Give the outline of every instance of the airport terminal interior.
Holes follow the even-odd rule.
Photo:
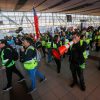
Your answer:
[[[100,100],[100,0],[0,0],[0,100]]]

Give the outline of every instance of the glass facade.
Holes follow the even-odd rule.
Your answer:
[[[48,30],[50,30],[55,27],[65,26],[68,27],[79,27],[81,23],[80,20],[88,20],[85,23],[85,27],[91,26],[90,25],[95,27],[100,26],[100,16],[94,16],[82,15],[70,14],[72,17],[72,22],[67,22],[67,17],[65,16],[69,14],[53,13],[40,13],[38,12],[37,14],[39,18],[39,25],[41,34],[43,32],[44,32]],[[12,32],[16,30],[19,27],[23,27],[23,31],[26,33],[33,33],[35,32],[34,27],[34,17],[33,12],[0,12],[0,21],[2,21],[2,23],[0,23],[0,33],[5,33],[5,34],[12,31]]]

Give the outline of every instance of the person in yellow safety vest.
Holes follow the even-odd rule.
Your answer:
[[[53,36],[48,35],[48,40],[46,42],[46,46],[48,54],[48,58],[46,59],[48,59],[48,63],[52,61],[51,49],[52,37]]]
[[[60,35],[60,40],[62,43],[63,46],[65,43],[66,35],[65,37],[65,32],[62,32],[61,37]]]
[[[89,30],[89,31],[86,32],[86,39],[89,39],[85,41],[88,43],[88,41],[91,48],[92,50],[93,48],[93,32]]]
[[[89,46],[91,39],[90,38],[86,38],[86,36],[85,35],[81,35],[81,40],[80,41],[82,46],[84,40],[85,43],[86,41],[87,47],[85,52],[88,58],[89,55]]]
[[[86,42],[82,41],[81,43],[80,39],[80,35],[78,33],[74,33],[76,34],[73,34],[73,41],[74,43],[71,48],[69,52],[69,58],[71,73],[72,73],[73,81],[71,85],[70,83],[70,87],[72,87],[72,88],[76,85],[78,84],[78,80],[79,78],[80,88],[83,92],[84,90],[85,92],[86,88],[84,80],[83,71],[85,70],[83,70],[85,67],[85,61],[84,56],[85,58],[84,54],[85,55],[84,53],[86,50],[87,45]]]
[[[51,41],[48,40],[47,44],[46,42],[46,47],[47,49],[51,48]]]
[[[69,40],[67,39],[65,39],[65,45],[69,43]]]
[[[87,48],[86,50],[88,57],[90,53],[89,52],[89,46],[91,41],[92,40],[88,38],[86,39],[85,40],[86,44],[87,42]],[[91,43],[91,45],[92,45],[92,44]],[[92,49],[93,51],[93,48]]]
[[[22,44],[23,42],[23,45],[25,48],[26,49],[22,48],[21,50],[23,54],[23,60],[24,64],[23,62],[24,66],[24,67],[27,71],[32,82],[31,87],[29,90],[29,93],[34,92],[32,91],[36,90],[36,76],[38,76],[41,80],[40,79],[41,82],[45,80],[46,79],[44,75],[38,71],[40,70],[37,69],[38,63],[38,62],[36,58],[37,57],[35,48],[30,44],[33,42],[30,38],[24,38]]]
[[[58,47],[62,46],[61,45],[60,36],[58,35],[57,34],[54,38],[53,43],[52,41],[52,46],[51,47],[56,50],[58,51]],[[58,59],[54,57],[55,63],[56,61],[57,68],[57,72],[59,75],[61,68],[61,59],[62,58]]]
[[[45,52],[46,44],[46,40],[44,34],[42,34],[41,41],[42,45],[42,49],[44,56],[42,57],[46,57],[46,50]]]
[[[87,38],[85,40],[88,45],[90,44],[91,39]]]
[[[86,35],[86,38],[90,37],[89,36],[89,32],[87,31],[85,35]]]
[[[100,34],[97,30],[95,37],[96,49],[97,53],[100,49]]]
[[[89,52],[87,52],[87,48],[83,53],[83,56],[85,60],[88,58],[89,54]],[[83,40],[80,40],[80,46],[82,46],[84,42],[87,43]],[[84,69],[85,67],[86,66],[82,67],[84,66],[80,67]],[[84,65],[84,64],[83,63],[83,65]]]
[[[20,82],[24,80],[24,77],[23,76],[16,68],[14,59],[12,55],[13,55],[13,51],[12,47],[7,44],[6,40],[0,40],[0,43],[1,55],[2,67],[3,65],[6,69],[7,82],[8,80],[7,85],[3,90],[3,91],[7,91],[11,89],[12,87],[12,74],[13,72],[19,76],[21,78],[17,81]]]

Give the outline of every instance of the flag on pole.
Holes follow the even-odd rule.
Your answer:
[[[34,22],[36,34],[36,37],[39,38],[40,36],[39,28],[38,17],[34,8],[33,7],[34,18]]]

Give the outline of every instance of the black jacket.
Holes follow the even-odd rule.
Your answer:
[[[26,61],[32,60],[33,58],[36,57],[36,49],[34,49],[34,51],[30,49],[29,49],[25,55],[26,49],[25,52],[21,52],[21,62],[26,62]],[[27,48],[26,48],[27,49]]]
[[[83,54],[83,52],[86,50],[87,46],[87,45],[84,41],[82,46],[81,46],[79,41],[78,43],[73,45],[70,49],[69,56],[70,54],[69,59],[70,63],[75,64],[76,64],[80,65],[84,63],[85,61]]]
[[[4,65],[7,66],[12,62],[13,59],[14,61],[12,54],[12,48],[9,46],[5,46],[5,47],[1,49],[1,52],[4,50],[4,57],[3,55],[4,60],[8,59],[7,63]],[[7,49],[8,48],[10,49]],[[0,53],[0,54],[1,54],[2,53]]]

